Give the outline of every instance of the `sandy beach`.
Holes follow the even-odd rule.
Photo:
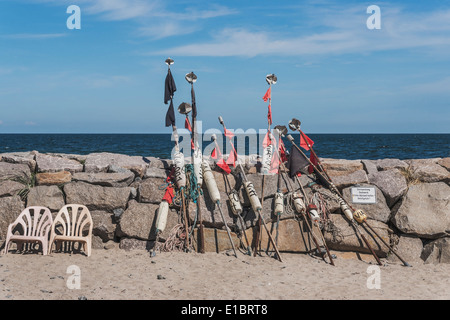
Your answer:
[[[315,300],[407,300],[412,299],[423,300],[450,299],[450,264],[433,265],[416,263],[410,268],[383,260],[384,265],[377,269],[370,256],[362,255],[359,260],[354,253],[331,252],[337,256],[335,262],[336,266],[329,265],[320,258],[304,254],[282,253],[283,263],[264,254],[254,257],[240,253],[237,259],[229,253],[206,253],[158,252],[152,259],[146,250],[125,251],[118,248],[93,250],[92,256],[88,257],[81,253],[56,253],[46,256],[34,253],[22,254],[12,253],[0,256],[0,300],[75,300],[79,299],[96,300]],[[377,271],[379,276],[378,289],[373,279]]]

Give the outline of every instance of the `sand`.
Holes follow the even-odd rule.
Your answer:
[[[0,300],[75,300],[79,299],[96,300],[302,300],[361,300],[450,299],[450,264],[431,265],[418,263],[409,268],[400,264],[386,263],[378,269],[369,255],[359,258],[353,253],[331,252],[337,255],[336,266],[332,266],[317,257],[305,254],[282,253],[283,263],[266,255],[251,257],[242,253],[236,258],[230,253],[208,253],[158,252],[152,259],[146,250],[125,251],[116,247],[108,250],[96,249],[89,258],[81,253],[53,253],[47,257],[36,253],[23,254],[11,252],[0,257]],[[78,279],[71,270],[70,266],[80,271]],[[378,275],[379,282],[373,280]]]

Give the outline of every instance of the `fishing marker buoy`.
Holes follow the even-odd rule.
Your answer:
[[[198,186],[202,186],[203,182],[203,178],[202,161],[202,153],[200,149],[198,148],[196,148],[193,154],[193,159],[194,173],[196,177]]]
[[[175,152],[173,156],[173,160],[175,169],[175,182],[178,188],[181,188],[186,186],[186,179],[184,159],[184,154],[180,152]]]
[[[220,194],[211,169],[207,161],[203,161],[202,165],[203,171],[203,178],[205,181],[207,188],[209,194],[214,203],[216,203],[221,200],[220,199]]]
[[[300,195],[296,192],[294,192],[293,196],[293,200],[295,208],[298,213],[301,213],[305,211],[306,209],[305,205]]]
[[[156,223],[156,233],[159,233],[164,231],[167,223],[168,212],[169,210],[169,205],[167,201],[162,201],[159,205]]]
[[[234,189],[228,194],[228,198],[230,202],[230,206],[234,215],[240,215],[243,211],[242,206],[239,200],[239,195],[235,189]]]
[[[359,209],[357,210],[355,210],[355,212],[353,214],[354,219],[358,222],[361,223],[365,222],[367,218],[367,216],[364,212],[363,210]]]
[[[262,210],[262,207],[260,201],[258,197],[254,186],[252,182],[248,181],[247,180],[244,184],[245,188],[253,210],[255,211],[253,212],[257,212],[260,210]]]
[[[270,174],[271,165],[272,161],[273,153],[273,145],[271,144],[264,148],[263,152],[262,161],[261,174],[268,175],[266,174]]]
[[[317,210],[317,206],[313,204],[309,204],[307,208],[308,211],[310,215],[311,219],[311,220],[315,221],[319,221],[320,219],[320,217]]]
[[[283,214],[284,210],[284,197],[283,193],[279,192],[277,192],[276,194],[275,192],[274,203],[275,201],[274,207],[274,211],[276,215],[280,215]]]
[[[350,208],[345,202],[343,199],[340,199],[339,201],[341,210],[347,218],[348,219],[351,221],[354,219],[353,214]]]

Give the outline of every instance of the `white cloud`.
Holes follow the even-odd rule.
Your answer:
[[[167,54],[186,56],[244,56],[251,57],[259,55],[270,55],[291,56],[325,54],[360,53],[415,48],[425,48],[442,52],[450,47],[450,10],[433,12],[423,12],[419,15],[406,12],[399,8],[386,6],[382,11],[382,30],[368,30],[365,23],[368,16],[363,7],[345,9],[340,11],[335,8],[327,9],[320,8],[315,12],[308,12],[308,17],[314,17],[312,30],[323,30],[315,33],[308,33],[312,29],[302,30],[302,35],[294,34],[289,30],[284,33],[274,32],[260,29],[255,31],[248,27],[238,28],[224,28],[220,31],[213,34],[211,40],[204,42],[192,43],[150,53],[151,54]]]

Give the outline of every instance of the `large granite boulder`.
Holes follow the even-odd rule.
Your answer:
[[[79,181],[88,183],[98,185],[109,187],[126,187],[130,185],[133,181],[135,176],[131,171],[127,170],[126,172],[110,173],[100,172],[96,173],[92,172],[79,172],[72,175],[72,181]]]
[[[5,162],[0,162],[0,181],[9,180],[14,180],[26,183],[30,182],[31,178],[31,172],[29,166],[25,164],[17,164]]]
[[[410,186],[406,194],[399,205],[393,216],[392,221],[399,230],[404,233],[418,236],[423,238],[434,239],[444,236],[450,233],[450,186],[442,182],[435,183],[426,183]]]
[[[353,185],[360,184],[368,183],[368,177],[365,171],[366,170],[358,170],[347,174],[343,174],[336,176],[331,176],[331,178],[334,184],[337,188],[341,190],[345,188]]]
[[[330,216],[331,222],[324,231],[324,236],[327,244],[330,249],[341,251],[349,251],[365,253],[371,253],[359,233],[365,236],[370,245],[377,255],[379,257],[386,257],[389,251],[389,250],[378,237],[365,228],[360,225],[356,228],[341,214],[332,214]],[[367,221],[370,225],[386,243],[390,244],[390,235],[392,232],[385,223],[375,220],[368,220]]]
[[[419,237],[407,235],[402,234],[396,237],[398,238],[396,245],[394,247],[395,252],[406,262],[413,266],[423,264],[423,261],[421,257],[423,248],[423,241]],[[388,256],[388,262],[401,263],[401,261],[396,255],[391,252]]]
[[[92,185],[84,182],[72,182],[64,185],[64,192],[66,195],[66,204],[81,204],[86,206],[90,210],[102,210],[111,212],[115,209],[125,209],[132,189],[129,187],[118,188],[112,187],[105,187],[96,185]]]
[[[71,182],[72,180],[72,174],[68,171],[62,171],[58,172],[53,172],[37,173],[35,177],[36,179],[36,184],[39,185],[60,185]]]
[[[83,171],[83,164],[75,160],[54,156],[43,154],[38,153],[36,156],[36,169],[38,173],[45,172],[53,172],[68,171],[72,173],[79,172]]]
[[[397,159],[388,158],[386,159],[380,159],[375,161],[378,170],[381,171],[389,170],[394,169],[400,169],[404,168],[404,169],[408,167],[408,164],[404,161]]]
[[[8,197],[0,198],[0,241],[3,243],[6,239],[8,227],[11,223],[13,223],[20,214],[25,208],[24,205],[19,196]]]
[[[445,168],[438,163],[439,159],[420,159],[416,160],[410,160],[410,169],[413,173],[413,177],[422,182],[437,182],[442,181],[448,183],[450,182],[450,172]]]
[[[116,166],[133,171],[138,177],[143,177],[148,166],[148,160],[140,156],[130,156],[121,154],[109,153],[103,152],[105,153],[94,153],[87,155],[85,163],[85,172],[108,172],[108,168],[111,166]]]
[[[21,190],[25,188],[23,184],[16,181],[10,180],[3,180],[5,181],[0,181],[0,197],[7,197],[17,195]]]
[[[58,211],[65,205],[63,192],[56,186],[38,186],[31,188],[28,194],[27,199],[27,207],[34,206],[41,206],[49,208],[52,211]]]
[[[450,263],[450,237],[444,237],[439,239],[432,241],[426,244],[423,249],[421,257],[427,264],[429,263],[433,264],[442,263]]]
[[[377,186],[382,192],[386,200],[387,205],[391,208],[399,199],[403,196],[407,189],[407,182],[405,178],[398,169],[389,169],[388,170],[376,172],[368,175],[369,183]]]
[[[35,156],[37,152],[35,151],[31,151],[33,152],[22,152],[8,153],[4,153],[0,154],[0,157],[1,161],[11,163],[20,164],[24,164],[28,165],[32,173],[33,172],[35,171],[36,165]]]
[[[160,203],[165,194],[165,187],[166,181],[162,178],[148,178],[150,179],[145,179],[136,183],[136,182],[131,185],[137,189],[139,202],[158,204]]]
[[[326,172],[330,175],[332,179],[335,177],[343,175],[345,176],[364,169],[363,164],[360,160],[352,160],[338,159],[320,158],[322,166],[323,166]]]

